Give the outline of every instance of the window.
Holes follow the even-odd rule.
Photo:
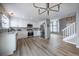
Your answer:
[[[55,21],[51,21],[50,26],[50,31],[53,32],[58,32],[59,30],[59,21],[57,20],[53,20]]]

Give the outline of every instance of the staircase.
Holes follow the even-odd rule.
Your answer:
[[[74,23],[76,22],[72,23],[66,27],[62,30],[63,34],[63,41],[66,42],[73,44],[76,44],[76,23]]]

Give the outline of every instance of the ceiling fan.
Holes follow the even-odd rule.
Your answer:
[[[40,7],[35,5],[37,4],[33,3],[33,6],[36,8],[38,8],[38,13],[39,15],[45,13],[43,12],[47,12],[47,15],[49,15],[49,11],[59,12],[60,8],[60,5],[61,3],[56,4],[50,7],[50,3],[46,3],[46,8],[44,7]],[[55,7],[57,7],[57,10],[52,9]],[[40,10],[45,10],[41,12],[40,11]]]

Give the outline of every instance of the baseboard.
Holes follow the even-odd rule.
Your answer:
[[[62,40],[65,42],[76,45],[76,43],[65,40]]]

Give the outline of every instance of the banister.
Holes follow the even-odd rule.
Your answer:
[[[63,29],[62,31],[63,31],[68,28],[74,24],[75,25],[77,23],[74,22],[72,23],[68,26]]]
[[[66,27],[62,30],[63,34],[63,41],[74,44],[76,41],[75,39],[76,35],[76,23],[75,22],[70,24],[68,24],[70,25]]]

